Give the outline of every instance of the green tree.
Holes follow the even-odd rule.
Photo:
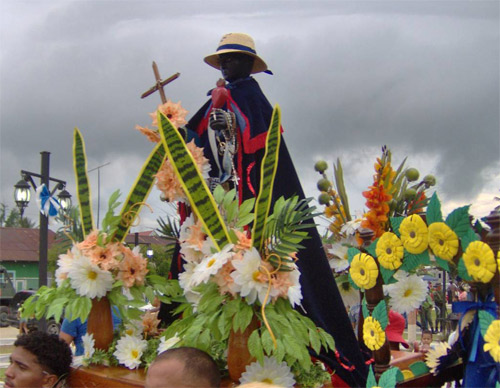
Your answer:
[[[30,228],[35,228],[36,224],[35,222],[26,217],[22,217],[18,209],[13,208],[9,211],[7,206],[3,203],[0,203],[0,227],[7,227]]]
[[[152,244],[151,246],[141,245],[140,249],[143,256],[147,257],[146,253],[148,249],[153,249],[153,257],[148,258],[152,272],[160,276],[167,278],[170,270],[170,267],[175,247],[174,243],[163,246],[163,245]]]

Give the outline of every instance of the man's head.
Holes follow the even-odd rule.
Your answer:
[[[160,354],[149,368],[146,377],[145,388],[211,388],[220,386],[220,374],[216,363],[208,354],[198,349],[189,347],[181,347],[168,350]]]
[[[56,336],[37,331],[20,336],[14,343],[15,347],[10,357],[10,364],[5,373],[5,388],[40,388],[53,387],[60,379],[65,377],[69,373],[72,360],[72,354],[68,345]]]

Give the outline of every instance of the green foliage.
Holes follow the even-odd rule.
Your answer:
[[[239,206],[239,200],[236,196],[236,190],[234,189],[227,192],[219,185],[214,189],[214,200],[219,206],[221,216],[223,217],[228,228],[235,228],[240,229],[249,224],[254,220],[254,214],[252,212],[255,202],[255,198],[251,198],[245,201]],[[231,241],[235,241],[235,239],[231,237]],[[228,231],[231,235],[231,230]]]
[[[488,312],[483,310],[479,310],[478,312],[481,334],[484,338],[488,329],[491,324],[495,319],[493,315]]]
[[[275,253],[283,259],[285,259],[302,248],[301,242],[308,237],[306,229],[313,227],[315,225],[310,221],[315,215],[313,212],[316,208],[307,206],[311,199],[298,200],[297,196],[285,200],[282,196],[275,203],[273,214],[268,218],[264,234],[265,240],[269,242],[268,248],[270,252]]]
[[[75,174],[78,201],[80,208],[81,223],[83,230],[84,236],[90,234],[94,227],[93,215],[92,210],[90,189],[87,170],[87,159],[85,149],[85,144],[82,136],[77,127],[74,131],[73,150],[73,163]]]
[[[469,274],[465,265],[463,258],[460,258],[458,264],[458,276],[464,280],[465,281],[473,281],[473,279]]]
[[[141,252],[145,258],[147,249],[152,249],[153,253],[153,256],[148,258],[150,274],[155,274],[160,276],[165,279],[168,278],[169,273],[172,260],[176,244],[172,243],[164,246],[157,244],[152,244],[149,246],[141,245]]]
[[[461,238],[468,234],[469,230],[471,230],[471,227],[469,215],[469,210],[470,206],[466,206],[455,209],[451,212],[446,219],[446,224],[456,233],[459,238]]]
[[[201,221],[207,234],[212,240],[219,251],[229,242],[229,238],[226,227],[220,215],[213,197],[210,192],[208,187],[197,167],[181,136],[177,130],[170,122],[167,117],[158,111],[158,120],[161,138],[169,159],[189,200],[193,211]]]
[[[19,210],[13,207],[8,213],[8,207],[4,203],[0,203],[0,227],[7,227],[30,228],[35,228],[36,225],[33,221],[26,217],[21,217]]]
[[[384,331],[388,324],[388,316],[386,303],[384,299],[382,299],[376,306],[373,311],[372,315],[374,319],[376,319],[380,324]]]
[[[385,388],[394,388],[396,385],[397,379],[397,375],[399,371],[399,369],[395,367],[392,367],[384,372],[380,377],[378,384],[380,387]]]
[[[393,217],[389,219],[391,220],[390,221],[393,232],[399,237],[401,237],[399,230],[401,224],[405,217]]]
[[[335,184],[337,191],[339,197],[343,207],[346,219],[345,222],[351,221],[351,217],[350,212],[348,198],[344,184],[343,169],[339,158],[338,157],[336,166],[334,163],[334,172]],[[343,217],[342,211],[338,213]]]
[[[109,236],[113,236],[121,220],[121,216],[115,216],[115,211],[117,207],[122,203],[118,201],[120,194],[120,190],[115,190],[117,191],[113,192],[108,201],[108,208],[106,213],[101,223],[101,230]]]
[[[478,241],[480,239],[479,238],[476,233],[471,229],[473,228],[468,228],[467,232],[462,236],[461,236],[460,240],[463,252],[464,251],[465,252],[469,244],[474,241]]]
[[[180,233],[179,218],[177,217],[167,216],[166,221],[161,217],[156,220],[159,226],[156,231],[161,237],[172,238],[178,239]]]
[[[426,220],[428,225],[429,225],[436,222],[442,222],[443,218],[441,210],[441,205],[436,192],[435,192],[431,198],[428,205],[426,215]]]
[[[377,387],[377,382],[373,371],[373,367],[370,365],[368,374],[367,379],[366,387],[368,388]]]
[[[307,388],[312,387],[319,387],[323,386],[323,384],[328,382],[331,378],[330,374],[325,370],[321,362],[317,362],[311,365],[310,370],[305,370],[298,366],[295,372],[295,379],[298,386]]]
[[[120,221],[112,238],[118,241],[123,241],[134,221],[140,212],[143,204],[150,192],[152,188],[156,174],[164,163],[166,157],[166,153],[163,145],[159,142],[152,151],[143,165],[138,175],[120,212],[119,219]]]
[[[255,217],[252,230],[252,234],[253,246],[260,252],[262,251],[266,240],[266,234],[265,230],[269,213],[271,207],[274,182],[278,164],[278,156],[280,147],[281,135],[280,127],[281,113],[279,106],[277,104],[273,110],[270,124],[266,139],[265,149],[265,153],[261,163],[260,180],[260,187],[255,206]]]

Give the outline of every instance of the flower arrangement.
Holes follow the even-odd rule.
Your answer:
[[[266,155],[263,161],[263,171],[272,171],[263,175],[259,196],[239,204],[235,189],[227,192],[219,185],[211,194],[203,178],[202,172],[177,131],[163,114],[158,114],[160,133],[168,157],[191,206],[193,215],[185,220],[179,234],[180,251],[185,261],[184,270],[178,278],[184,296],[175,300],[181,303],[176,312],[182,316],[170,325],[163,334],[167,338],[180,337],[178,345],[191,346],[205,350],[223,365],[227,362],[230,376],[235,378],[231,371],[231,338],[247,333],[248,365],[254,360],[258,365],[249,366],[240,381],[248,381],[249,376],[263,376],[258,370],[266,369],[266,365],[278,365],[284,386],[293,386],[293,382],[312,378],[321,383],[330,377],[311,360],[308,348],[318,353],[322,349],[334,349],[332,337],[295,309],[301,304],[300,272],[296,263],[296,253],[301,247],[300,243],[307,235],[308,222],[313,216],[313,208],[309,208],[306,201],[299,201],[297,197],[276,200],[271,212],[271,196],[279,146],[279,110],[275,109],[266,144]]]
[[[87,366],[92,364],[97,365],[121,365],[130,369],[135,369],[139,367],[147,367],[155,359],[157,355],[179,344],[180,338],[176,336],[168,339],[158,331],[158,326],[160,322],[157,318],[158,312],[149,312],[144,313],[141,320],[131,320],[127,323],[122,324],[121,329],[115,332],[113,341],[108,350],[96,349],[93,334],[88,333],[82,337],[84,348],[84,355],[76,358],[76,364]]]
[[[423,266],[431,265],[458,276],[478,289],[478,301],[461,306],[460,302],[453,305],[454,311],[467,313],[468,329],[475,345],[462,351],[480,348],[489,354],[482,362],[500,362],[498,341],[500,334],[496,304],[492,302],[492,291],[498,287],[499,269],[499,259],[489,245],[480,240],[478,232],[481,228],[479,221],[472,227],[469,214],[469,206],[457,208],[445,217],[441,211],[441,204],[436,193],[429,197],[425,191],[435,184],[435,178],[429,175],[417,184],[419,173],[414,169],[403,169],[405,160],[395,172],[392,168],[390,151],[384,147],[375,167],[374,183],[364,194],[368,210],[356,232],[357,242],[346,243],[346,236],[341,232],[350,216],[342,212],[347,201],[339,160],[334,168],[337,192],[333,191],[331,182],[325,183],[326,164],[317,163],[315,167],[324,176],[318,183],[318,187],[322,192],[319,198],[320,203],[325,204],[325,216],[335,215],[334,226],[329,228],[332,234],[326,241],[334,241],[334,245],[328,251],[336,260],[332,266],[346,305],[356,301],[353,290],[364,291],[366,295],[381,284],[392,309],[401,313],[408,313],[418,308],[425,299],[428,292],[426,283],[416,272]],[[364,321],[362,333],[365,345],[373,351],[380,350],[386,340],[384,332],[387,321],[387,312],[384,300],[380,301],[372,311],[368,310],[366,298],[361,302]],[[443,347],[440,355],[429,355],[428,364],[433,373],[439,373],[441,356],[450,356],[448,348]],[[367,237],[366,228],[372,231],[372,241],[361,238],[361,232]],[[335,245],[342,241],[342,249]],[[467,326],[465,318],[461,327]],[[422,370],[429,369],[422,365]]]
[[[83,241],[73,242],[72,248],[60,256],[57,263],[56,278],[56,287],[41,287],[36,294],[27,299],[24,305],[24,312],[26,316],[34,314],[39,319],[44,316],[59,321],[63,314],[71,321],[78,318],[83,322],[88,318],[94,303],[107,300],[118,309],[122,320],[127,321],[138,318],[143,312],[138,308],[157,298],[169,303],[168,295],[175,295],[175,284],[151,273],[148,262],[139,251],[139,247],[131,249],[123,243],[125,236],[136,218],[153,183],[153,178],[164,159],[160,147],[156,147],[144,165],[138,178],[123,206],[120,214],[115,215],[115,211],[120,204],[118,200],[120,195],[119,190],[112,194],[108,204],[108,210],[102,222],[101,230],[97,230],[94,226],[86,166],[85,146],[80,131],[76,129],[74,135],[74,162],[80,208],[81,223],[84,236]],[[99,346],[107,345],[99,341]]]

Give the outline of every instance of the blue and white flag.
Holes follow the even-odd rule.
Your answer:
[[[41,213],[48,217],[52,216],[53,217],[57,215],[60,208],[60,204],[57,199],[52,196],[44,183],[37,188],[36,193],[36,200]]]

